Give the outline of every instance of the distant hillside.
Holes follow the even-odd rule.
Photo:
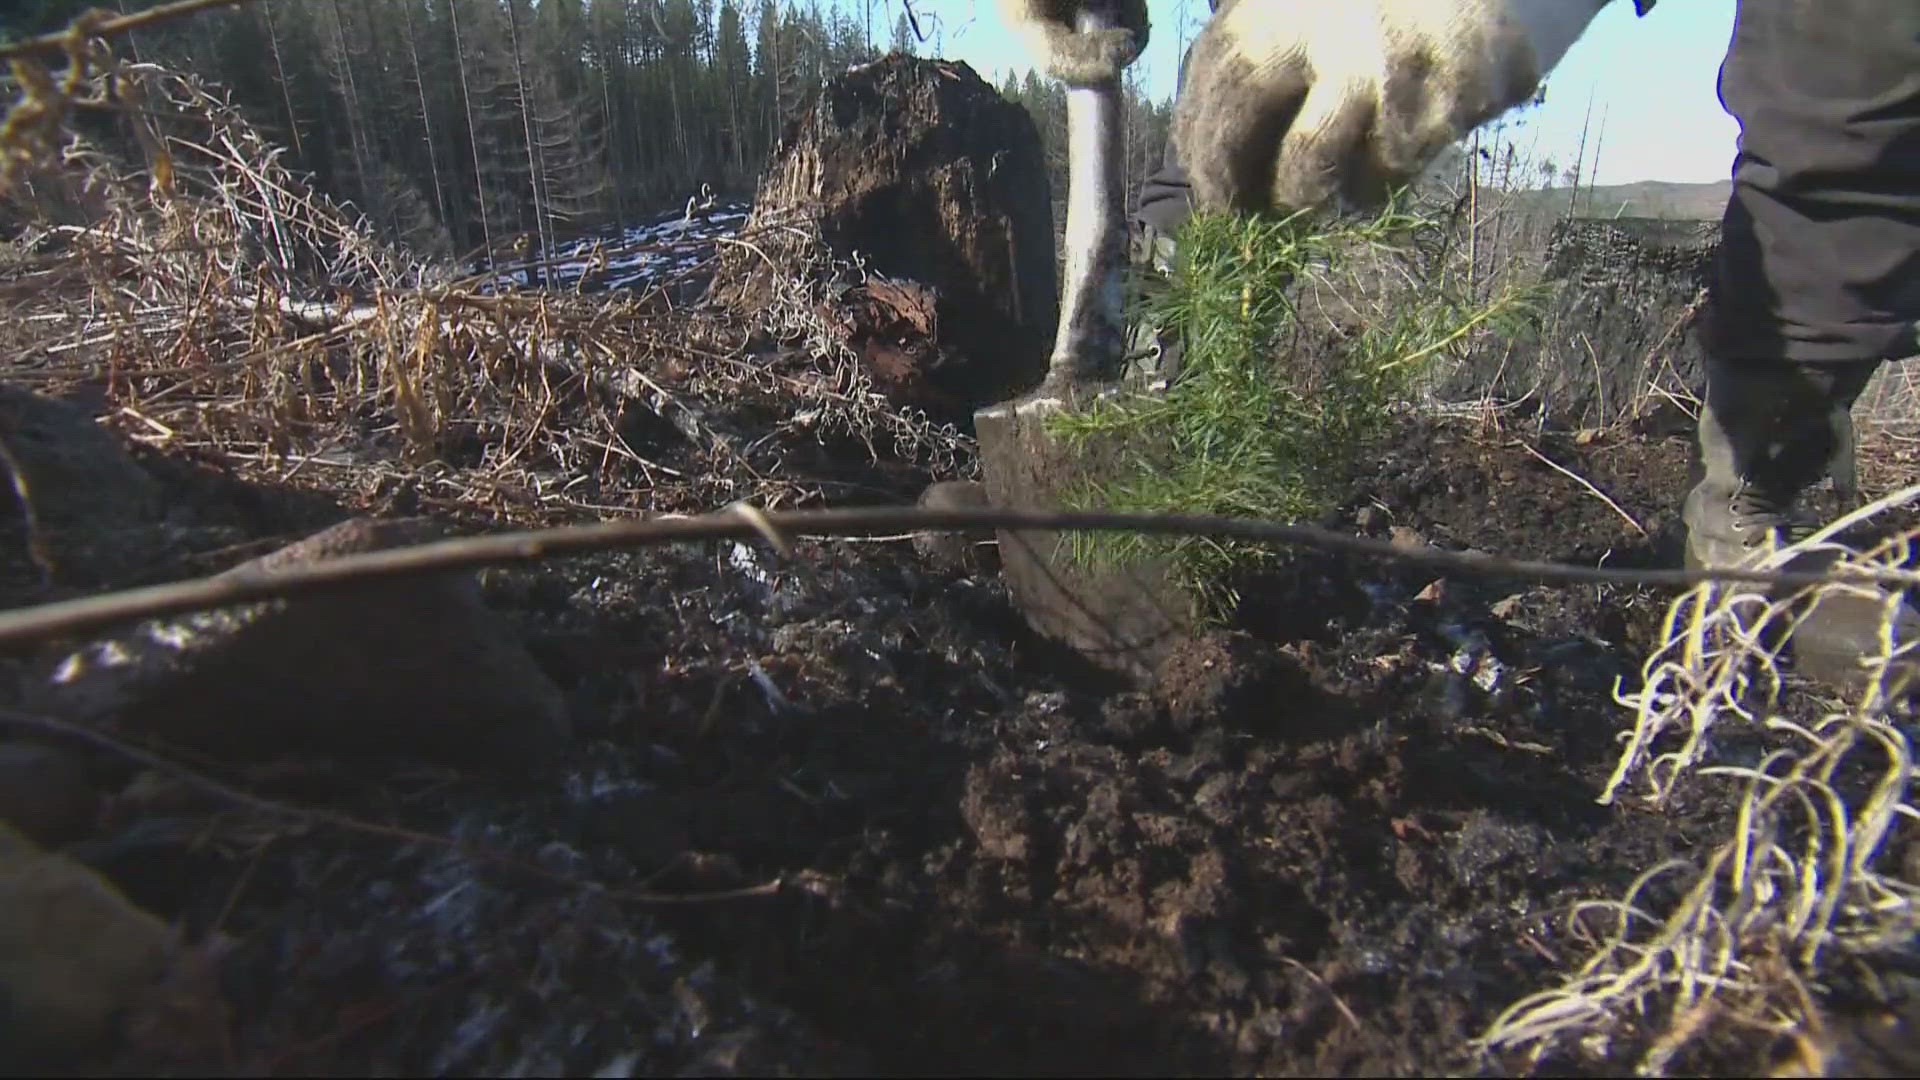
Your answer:
[[[1729,192],[1730,182],[1680,183],[1648,181],[1637,183],[1580,188],[1573,206],[1575,215],[1595,217],[1643,217],[1694,220],[1717,220],[1721,217]],[[1525,198],[1541,209],[1558,216],[1567,212],[1571,194],[1566,188],[1548,188],[1531,193]]]

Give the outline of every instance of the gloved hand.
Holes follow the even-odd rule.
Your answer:
[[[1608,0],[1225,0],[1193,44],[1175,110],[1174,139],[1200,207],[1210,209],[1293,211],[1339,198],[1351,205],[1373,205],[1418,173],[1439,151],[1487,120],[1526,100]],[[1654,0],[1635,0],[1642,15]]]
[[[1104,31],[1082,32],[1077,29],[1077,15],[1089,5],[1088,0],[998,0],[1011,27],[1023,37],[1047,74],[1075,86],[1117,79],[1121,70],[1136,57],[1147,42],[1149,26],[1145,0],[1103,0],[1113,9],[1120,27]]]

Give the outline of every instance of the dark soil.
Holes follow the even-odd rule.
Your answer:
[[[381,836],[319,823],[294,829],[206,800],[79,850],[155,910],[234,941],[202,991],[232,1008],[228,1034],[157,1004],[118,1070],[288,1074],[579,1072],[682,1073],[1432,1074],[1518,1067],[1474,1058],[1468,1044],[1500,1010],[1584,956],[1562,918],[1569,900],[1616,896],[1637,873],[1718,833],[1727,807],[1681,802],[1660,815],[1595,803],[1623,721],[1612,683],[1637,670],[1662,594],[1447,579],[1306,551],[1246,588],[1238,626],[1182,648],[1152,688],[1120,686],[1028,632],[998,580],[935,569],[904,544],[819,541],[782,566],[765,548],[729,543],[606,554],[484,575],[489,600],[510,613],[573,704],[579,740],[554,772],[483,777],[370,761],[208,769],[255,791],[403,830]],[[1674,560],[1672,507],[1685,480],[1686,440],[1625,435],[1524,440],[1613,499],[1619,510],[1526,450],[1518,436],[1462,423],[1408,425],[1332,524],[1381,537],[1400,527],[1440,546],[1608,565],[1660,565]],[[241,532],[295,534],[314,526],[310,497],[264,493],[233,515]],[[1697,1062],[1715,1073],[1761,1068],[1774,1049],[1759,1039]],[[1638,1050],[1630,1031],[1605,1061],[1547,1060],[1547,1069],[1617,1074]],[[182,465],[165,477],[187,499],[228,485]]]

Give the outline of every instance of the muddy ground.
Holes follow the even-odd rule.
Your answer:
[[[1584,955],[1562,916],[1569,900],[1616,895],[1641,871],[1718,833],[1727,807],[1681,802],[1663,814],[1594,804],[1624,721],[1610,690],[1637,669],[1666,596],[1650,591],[1451,579],[1306,551],[1244,590],[1236,628],[1181,650],[1156,688],[1127,687],[1028,632],[998,579],[931,566],[903,542],[802,541],[790,565],[759,545],[717,543],[604,554],[483,574],[484,587],[570,698],[577,738],[554,767],[481,776],[383,759],[190,764],[259,796],[344,815],[387,831],[275,818],[177,783],[165,798],[124,759],[89,750],[94,780],[106,791],[146,782],[141,811],[70,848],[156,912],[232,944],[131,1019],[132,1044],[74,1070],[272,1075],[421,1073],[1392,1074],[1507,1070],[1521,1063],[1475,1059],[1468,1043],[1498,1011]],[[1685,433],[1538,436],[1476,421],[1407,420],[1330,526],[1508,555],[1627,566],[1674,561],[1673,504],[1687,468]],[[174,497],[224,525],[227,545],[171,569],[204,574],[255,552],[234,539],[290,540],[347,515],[391,508],[379,490],[258,484],[201,462],[146,454]],[[1708,1048],[1685,1065],[1723,1074],[1761,1068],[1780,1048],[1752,1040]],[[1631,1064],[1643,1033],[1623,1032],[1600,1058],[1548,1058],[1545,1070],[1611,1074]],[[892,468],[868,476],[875,500],[909,501],[928,476]],[[1591,483],[1619,509],[1528,451],[1530,445]],[[1896,446],[1875,460],[1912,467]]]

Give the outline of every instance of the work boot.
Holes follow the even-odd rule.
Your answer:
[[[1171,384],[1180,367],[1181,344],[1177,330],[1164,326],[1154,310],[1169,285],[1175,269],[1177,246],[1174,236],[1145,221],[1137,219],[1132,224],[1129,252],[1129,275],[1126,308],[1128,322],[1123,381],[1139,389],[1162,390]]]
[[[1844,512],[1857,501],[1851,408],[1880,361],[1813,364],[1708,361],[1707,400],[1700,419],[1696,481],[1685,502],[1686,562],[1693,568],[1732,569],[1757,559],[1774,547],[1804,539],[1816,524],[1803,513],[1802,496],[1824,476],[1831,476]],[[1826,590],[1798,605],[1792,619],[1768,622],[1760,641],[1769,649],[1790,643],[1796,672],[1852,696],[1877,679],[1880,694],[1905,694],[1920,673],[1904,652],[1881,669],[1869,661],[1892,643],[1896,650],[1920,637],[1920,614],[1904,602],[1893,609],[1893,626],[1886,627],[1886,597],[1854,590]],[[1828,570],[1839,558],[1838,550],[1804,554],[1780,569],[1813,572]],[[1781,588],[1771,595],[1780,600],[1795,590]]]
[[[1694,484],[1683,505],[1687,566],[1694,568],[1731,568],[1750,561],[1773,544],[1788,544],[1809,534],[1814,524],[1801,516],[1801,496],[1824,477],[1833,477],[1842,500],[1854,499],[1854,431],[1850,410],[1881,361],[1809,363],[1708,360],[1706,399],[1700,418]]]

